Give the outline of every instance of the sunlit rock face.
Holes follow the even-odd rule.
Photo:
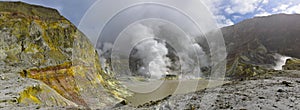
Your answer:
[[[72,24],[55,10],[38,6],[34,6],[18,2],[0,2],[0,74],[1,78],[0,97],[5,97],[0,99],[0,107],[8,107],[17,106],[21,107],[30,106],[62,106],[96,108],[103,108],[108,106],[112,106],[117,103],[125,97],[130,94],[124,87],[120,86],[114,78],[104,73],[101,69],[97,53],[87,38]]]

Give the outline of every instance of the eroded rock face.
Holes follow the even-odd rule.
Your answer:
[[[0,75],[1,77],[0,84],[5,86],[0,88],[0,97],[3,96],[5,98],[0,98],[0,107],[25,106],[37,105],[42,106],[72,106],[92,108],[102,108],[116,104],[130,93],[123,87],[112,77],[106,74],[101,70],[97,53],[87,38],[76,27],[63,17],[55,10],[38,6],[34,6],[18,2],[0,2]]]
[[[46,68],[36,69],[24,70],[21,74],[22,76],[26,78],[30,78],[42,81],[43,82],[52,88],[64,97],[69,100],[73,101],[77,104],[79,105],[88,106],[86,102],[84,100],[79,93],[79,89],[77,86],[75,78],[75,71],[74,73],[75,68],[79,67],[81,66],[72,66],[72,63],[68,62],[67,63],[56,66],[51,66]],[[40,88],[35,87],[37,88],[32,88],[32,89],[36,89],[36,91],[39,91]],[[35,100],[39,100],[37,99],[33,100],[36,102]],[[38,102],[41,103],[43,102]]]

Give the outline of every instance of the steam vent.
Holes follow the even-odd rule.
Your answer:
[[[131,94],[112,77],[104,73],[101,69],[97,53],[85,35],[81,33],[78,29],[65,18],[60,15],[56,10],[39,6],[35,6],[19,2],[1,2],[0,5],[0,83],[0,108],[22,109],[26,109],[46,107],[56,107],[83,108],[94,109],[96,108],[105,109],[105,107],[113,106],[123,100],[123,98]]]

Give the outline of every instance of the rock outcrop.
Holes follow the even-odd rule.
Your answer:
[[[66,19],[59,14],[56,10],[38,6],[31,5],[19,2],[0,2],[0,78],[1,76],[0,85],[0,108],[39,106],[47,107],[52,106],[64,106],[90,108],[102,108],[112,106],[120,101],[130,93],[123,87],[112,77],[104,73],[101,69],[97,53],[87,38],[72,24]]]
[[[300,70],[300,59],[294,58],[290,59],[289,58],[284,66],[283,65],[284,70]]]

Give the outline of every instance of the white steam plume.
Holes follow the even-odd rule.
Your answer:
[[[171,65],[170,60],[166,55],[168,54],[168,50],[166,46],[165,42],[157,42],[159,41],[152,39],[148,39],[150,40],[146,40],[139,45],[136,46],[137,52],[134,56],[139,58],[142,59],[144,65],[141,67],[140,67],[138,71],[141,73],[143,73],[149,75],[154,78],[159,78],[163,75],[168,73],[169,71],[168,65],[169,66]],[[149,34],[151,34],[150,32]]]
[[[291,57],[285,56],[279,54],[275,54],[274,58],[275,57],[277,59],[278,59],[275,66],[274,67],[275,70],[283,70],[283,67],[288,59],[291,59]]]
[[[97,52],[100,54],[98,54],[100,59],[100,63],[103,70],[105,70],[105,72],[107,72],[108,64],[107,65],[107,60],[105,55],[110,54],[111,49],[113,48],[113,44],[112,43],[108,43],[106,41],[103,45],[102,49],[97,49]]]
[[[142,59],[143,65],[138,68],[138,72],[146,75],[150,75],[153,77],[160,78],[162,75],[170,73],[171,74],[176,74],[171,71],[168,67],[170,67],[172,62],[167,56],[168,52],[168,49],[166,45],[166,40],[176,51],[176,55],[180,58],[181,73],[180,78],[190,78],[197,77],[201,76],[201,72],[200,67],[206,66],[210,66],[209,60],[209,56],[204,52],[202,48],[197,42],[201,42],[199,39],[200,36],[196,36],[188,35],[183,34],[171,25],[168,23],[160,21],[146,21],[139,23],[135,24],[128,28],[125,33],[122,37],[126,38],[123,43],[131,43],[132,45],[137,44],[137,39],[141,39],[145,38],[145,40],[139,42],[136,46],[137,52],[132,56]],[[103,53],[109,49],[103,48]],[[155,40],[159,38],[161,40]],[[106,47],[112,47],[107,45]]]
[[[166,55],[168,54],[168,50],[165,42],[160,42],[154,39],[155,38],[156,38],[155,32],[157,32],[151,28],[151,27],[144,24],[139,23],[134,25],[127,30],[129,38],[133,39],[129,41],[135,41],[135,39],[139,38],[148,38],[141,41],[140,41],[138,45],[136,45],[135,49],[137,49],[137,54],[133,55],[134,57],[142,59],[143,63],[143,67],[142,65],[138,70],[138,72],[148,76],[150,76],[153,78],[158,78],[162,77],[162,75],[166,74],[170,71],[169,70],[168,66],[172,65],[170,60]],[[137,42],[133,42],[131,43],[135,43]]]

